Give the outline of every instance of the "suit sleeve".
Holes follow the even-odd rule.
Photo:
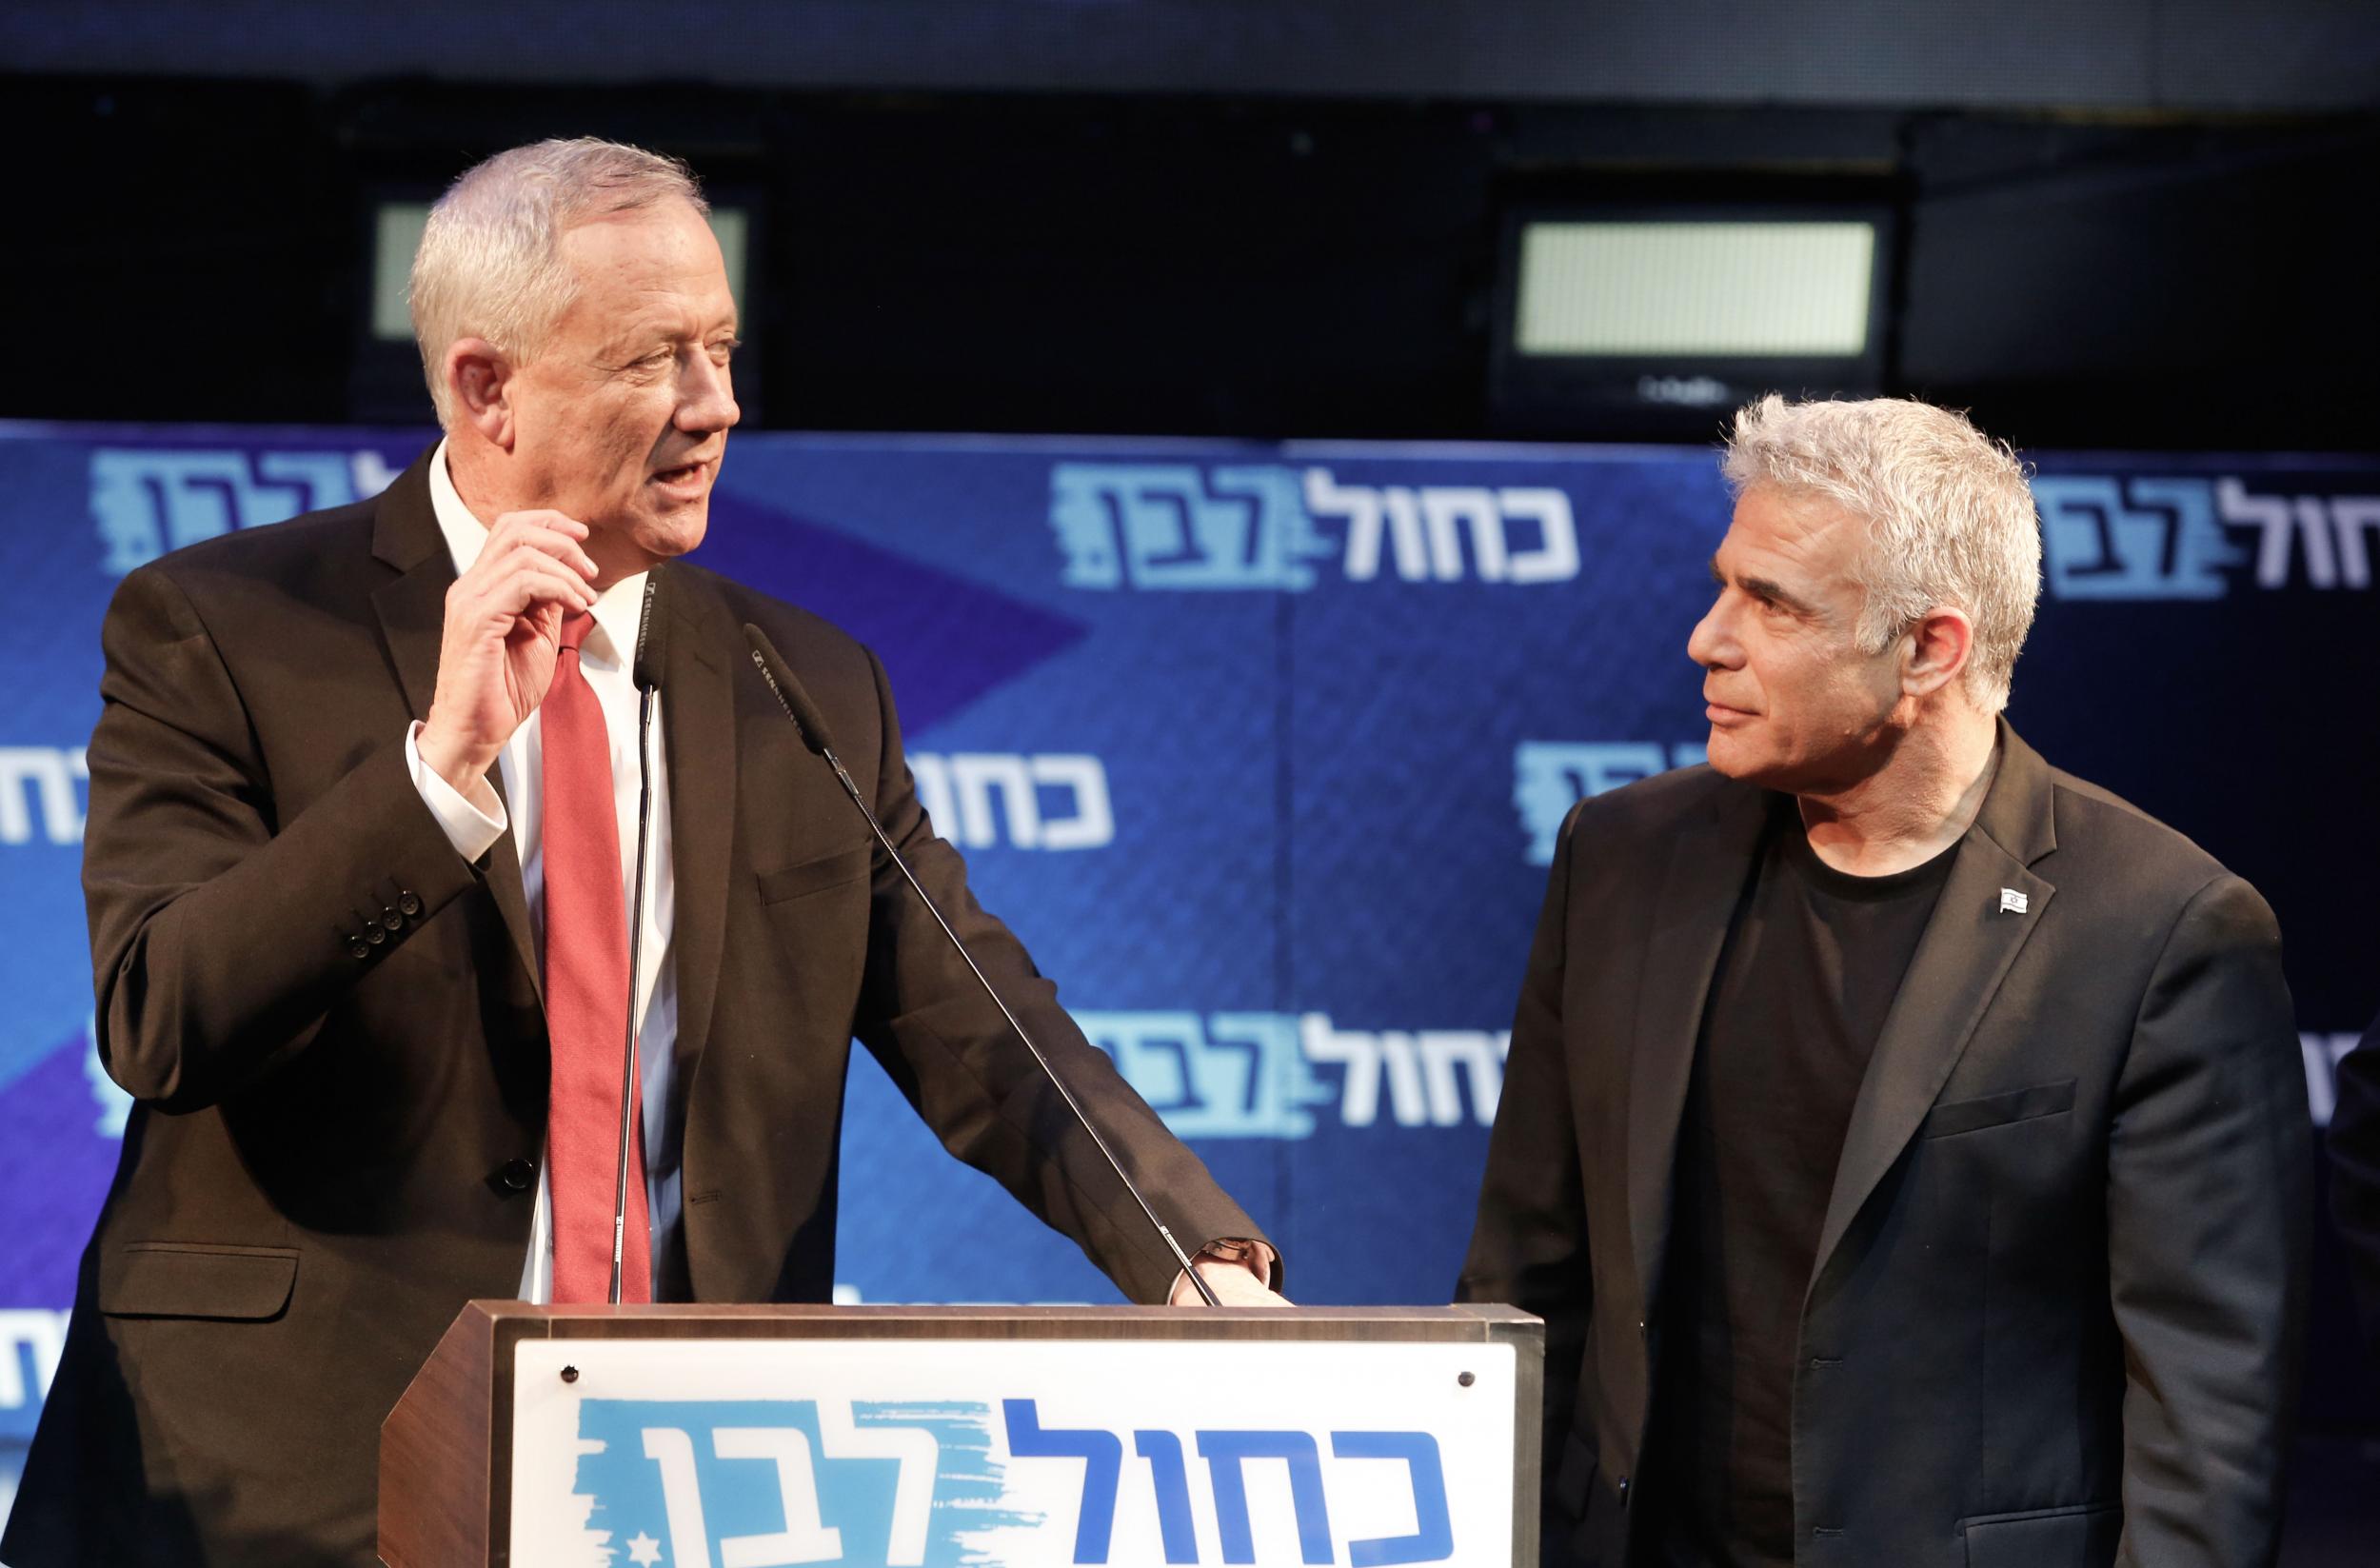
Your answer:
[[[88,750],[90,793],[82,869],[92,945],[98,1049],[110,1076],[132,1096],[172,1112],[203,1107],[231,1095],[273,1062],[310,1044],[326,1013],[410,933],[474,880],[412,785],[400,729],[296,816],[282,821],[253,721],[198,610],[175,581],[152,566],[127,577],[104,622],[103,711]],[[383,920],[408,894],[419,910],[389,930]]]
[[[2329,1134],[2331,1213],[2345,1247],[2356,1296],[2365,1342],[2373,1356],[2380,1357],[2380,1020],[2376,1020],[2360,1043],[2338,1063],[2336,1099]]]
[[[2278,1547],[2282,1477],[2304,1314],[2311,1219],[2311,1123],[2291,1001],[2281,971],[2279,934],[2268,906],[2242,880],[2225,875],[2199,890],[2178,919],[2151,977],[2119,1082],[2109,1147],[2108,1221],[2112,1304],[2125,1346],[2124,1564],[2150,1567],[2270,1564]]]
[[[1458,1300],[1512,1304],[1546,1320],[1544,1479],[1552,1487],[1573,1419],[1592,1300],[1592,1281],[1577,1133],[1574,1119],[1562,1012],[1574,840],[1582,807],[1574,807],[1560,833],[1516,1014],[1502,1089],[1491,1136],[1475,1226],[1456,1293]]]
[[[883,862],[875,868],[869,949],[858,1036],[952,1154],[992,1176],[1038,1217],[1071,1239],[1132,1300],[1164,1303],[1180,1268],[1030,1054],[1009,1028],[895,868]],[[1026,1028],[1187,1254],[1217,1239],[1267,1239],[1079,1030],[1013,933],[976,903],[959,852],[936,835],[914,791],[884,672],[870,655],[883,727],[873,808],[893,841],[1018,1021]]]

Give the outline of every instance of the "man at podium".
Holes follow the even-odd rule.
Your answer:
[[[181,550],[127,577],[105,621],[104,712],[91,741],[86,865],[102,1060],[135,1098],[118,1176],[85,1257],[69,1335],[0,1556],[16,1568],[92,1564],[370,1564],[378,1425],[462,1303],[474,1297],[602,1302],[611,1284],[623,1115],[633,1118],[619,1252],[623,1300],[825,1301],[832,1280],[839,1120],[849,1041],[861,1039],[953,1153],[993,1175],[1140,1302],[1183,1299],[1180,1265],[779,706],[746,650],[750,623],[797,672],[865,800],[989,977],[1222,1300],[1270,1302],[1274,1255],[1259,1230],[1074,1027],[1017,941],[968,896],[962,862],[919,808],[883,671],[870,652],[816,617],[682,564],[646,619],[648,573],[699,544],[731,427],[736,309],[700,193],[683,166],[632,148],[583,139],[513,149],[466,172],[435,208],[413,267],[411,308],[444,438],[377,499]],[[640,888],[640,774],[650,763],[652,838]],[[630,1013],[640,1020],[636,1090],[622,1103]],[[651,752],[639,742],[643,685],[658,691]]]

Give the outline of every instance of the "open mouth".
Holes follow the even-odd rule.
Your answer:
[[[685,486],[698,483],[703,477],[707,464],[697,462],[656,471],[652,476],[657,482],[670,486]]]

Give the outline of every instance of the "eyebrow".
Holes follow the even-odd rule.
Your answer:
[[[1816,618],[1820,613],[1816,607],[1772,580],[1756,577],[1743,577],[1736,584],[1743,591],[1758,599],[1775,603],[1794,613],[1804,617]],[[1715,553],[1708,563],[1709,575],[1714,584],[1723,587],[1730,582],[1719,567]]]
[[[612,355],[634,355],[657,341],[711,343],[723,332],[741,347],[740,321],[732,319],[689,336],[677,330],[676,327],[654,318],[632,317],[604,344],[603,352]]]

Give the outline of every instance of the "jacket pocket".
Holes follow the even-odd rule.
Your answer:
[[[261,1321],[280,1316],[290,1300],[299,1256],[297,1250],[187,1242],[133,1242],[103,1256],[96,1302],[102,1314],[120,1317],[169,1317]]]
[[[1937,1104],[1921,1124],[1919,1137],[1928,1139],[1947,1137],[2023,1121],[2066,1113],[2073,1108],[2077,1082],[2071,1079],[2016,1091]]]
[[[868,875],[875,846],[871,842],[758,876],[761,902],[765,905],[783,903],[847,883]]]
[[[2120,1504],[2084,1504],[2042,1510],[1973,1518],[1961,1521],[1968,1568],[2102,1568],[2112,1561],[2121,1537],[2122,1516]]]

